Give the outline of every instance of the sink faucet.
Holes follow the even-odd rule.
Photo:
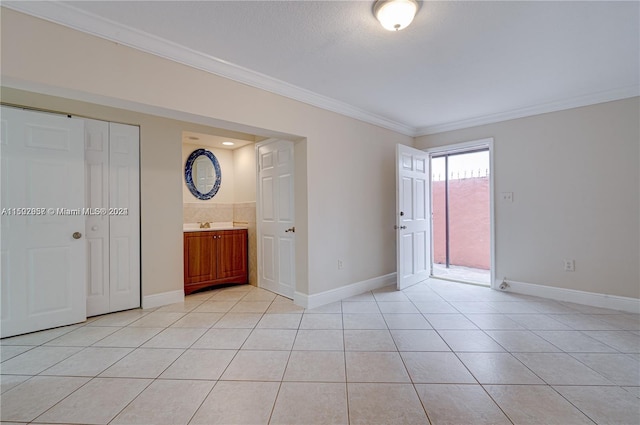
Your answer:
[[[200,222],[199,225],[200,228],[210,228],[210,223],[208,222]]]

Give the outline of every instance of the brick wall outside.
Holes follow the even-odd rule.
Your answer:
[[[483,269],[490,269],[490,204],[489,177],[449,180],[449,213],[450,235],[450,264],[454,265]],[[433,215],[434,262],[444,264],[446,260],[445,245],[445,197],[444,193],[445,181],[432,181]]]

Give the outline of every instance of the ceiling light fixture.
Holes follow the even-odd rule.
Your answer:
[[[413,20],[419,8],[419,4],[417,0],[378,0],[374,3],[373,10],[374,16],[378,19],[383,27],[390,31],[398,31],[407,27]]]
[[[232,146],[236,143],[230,141],[226,141],[221,143],[224,145],[227,146]]]

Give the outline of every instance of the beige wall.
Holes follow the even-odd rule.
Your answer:
[[[234,150],[233,153],[234,180],[234,202],[256,202],[256,153],[254,144],[250,144]]]
[[[190,117],[193,122],[269,137],[287,135],[296,142],[296,265],[297,289],[304,294],[313,294],[395,272],[394,215],[394,151],[396,143],[413,144],[412,138],[353,119],[226,79],[6,9],[2,9],[2,84],[7,86],[113,106],[122,106],[135,111],[151,111],[181,118]],[[143,294],[148,295],[181,288],[182,266],[182,175],[180,133],[161,124],[156,128],[141,127],[142,201],[142,263]],[[338,257],[344,262],[344,270],[336,270]]]
[[[494,162],[496,253],[496,278],[500,280],[505,276],[510,280],[584,291],[636,298],[640,298],[640,209],[639,204],[640,182],[640,162],[639,97],[624,100],[421,137],[416,140],[416,147],[425,148],[494,137]],[[575,259],[575,272],[563,272],[563,259]],[[500,192],[514,192],[514,203],[500,202]]]

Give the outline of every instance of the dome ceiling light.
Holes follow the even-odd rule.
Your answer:
[[[374,15],[379,21],[384,28],[390,31],[398,31],[407,27],[413,20],[419,8],[419,4],[417,0],[377,0],[373,6],[373,11]]]

